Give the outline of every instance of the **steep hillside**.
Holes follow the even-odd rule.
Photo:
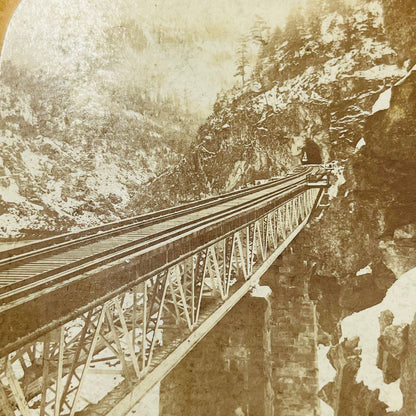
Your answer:
[[[163,204],[172,204],[184,199],[197,197],[201,194],[227,191],[258,178],[282,174],[299,164],[302,151],[308,145],[318,144],[323,161],[345,159],[354,153],[357,144],[363,136],[363,127],[380,92],[405,74],[405,70],[398,68],[396,64],[396,53],[389,45],[384,33],[381,6],[377,1],[359,2],[353,7],[334,7],[331,1],[313,1],[303,14],[295,10],[289,18],[286,29],[282,32],[279,27],[260,50],[258,61],[250,76],[247,68],[243,84],[220,94],[209,118],[200,128],[194,149],[175,171],[162,177],[144,189],[143,194],[153,196],[155,191]]]
[[[40,73],[31,73],[5,62],[2,68],[2,81],[0,85],[0,237],[35,237],[93,225],[133,215],[137,212],[129,205],[138,185],[154,177],[168,166],[177,164],[195,133],[194,120],[185,111],[181,113],[177,102],[167,99],[152,100],[144,91],[137,89],[129,90],[123,89],[116,94],[103,87],[96,87],[95,91],[84,92],[86,101],[83,105],[71,82]]]
[[[237,74],[242,80],[231,90],[220,93],[210,116],[201,127],[189,151],[187,147],[198,123],[194,108],[189,114],[180,98],[167,93],[155,77],[156,90],[136,83],[119,64],[129,62],[126,52],[114,50],[114,44],[124,44],[132,59],[149,48],[149,39],[159,34],[159,43],[152,43],[154,49],[176,43],[180,36],[189,44],[197,41],[160,27],[148,33],[122,16],[123,26],[115,31],[107,17],[101,29],[105,37],[81,35],[88,42],[79,49],[79,71],[63,76],[63,67],[54,73],[34,72],[2,64],[3,84],[1,134],[4,144],[0,156],[3,162],[1,234],[3,238],[35,235],[42,231],[58,232],[90,225],[236,188],[255,179],[283,174],[298,164],[304,146],[318,145],[323,160],[344,159],[352,154],[363,133],[363,123],[370,113],[377,93],[405,73],[395,65],[396,54],[385,39],[379,2],[360,2],[354,7],[335,7],[332,1],[311,0],[303,15],[297,9],[290,16],[284,32],[277,28],[271,36],[259,25],[250,31],[250,39],[240,47],[237,59],[243,47],[259,49],[258,63],[240,62]],[[73,40],[69,33],[65,45],[69,48]],[[86,46],[96,51],[86,58]],[[117,72],[120,79],[119,84],[111,80]]]
[[[322,330],[332,334],[331,361],[337,372],[334,382],[325,387],[321,395],[340,414],[354,416],[368,415],[370,410],[376,415],[414,415],[416,396],[411,386],[416,382],[412,352],[415,347],[413,318],[416,312],[414,297],[416,257],[416,206],[414,174],[416,167],[415,127],[416,67],[408,64],[415,61],[415,22],[416,10],[412,2],[384,0],[384,23],[391,45],[397,50],[400,61],[407,67],[406,75],[380,95],[364,125],[362,147],[345,162],[344,178],[340,180],[337,194],[321,221],[311,226],[307,235],[310,239],[309,248],[303,247],[303,254],[313,268],[311,291],[318,304],[319,321]],[[394,311],[395,321],[384,322],[387,307]],[[355,344],[355,348],[346,351],[346,344]],[[354,406],[351,405],[350,396],[355,396]],[[350,337],[349,341],[343,341],[343,337]]]

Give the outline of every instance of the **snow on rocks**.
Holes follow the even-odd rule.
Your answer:
[[[380,111],[386,110],[390,108],[391,99],[392,95],[392,89],[390,88],[388,89],[382,93],[381,93],[379,97],[375,103],[372,108],[372,114],[374,114]]]
[[[268,286],[263,286],[257,285],[252,289],[251,294],[252,297],[263,298],[268,298],[272,293],[272,291],[270,287]]]
[[[416,224],[409,224],[402,226],[394,230],[394,239],[410,239],[415,238],[416,234]]]
[[[353,76],[355,77],[364,78],[368,80],[382,80],[390,77],[399,76],[405,76],[406,71],[397,67],[397,65],[388,65],[385,64],[381,65],[377,65],[370,68],[366,70],[358,71],[354,72]]]
[[[14,180],[13,179],[9,179],[9,185],[7,186],[1,186],[1,182],[0,185],[0,197],[3,201],[11,203],[21,203],[27,201],[25,200],[27,199],[20,195],[18,186]]]
[[[327,357],[328,351],[329,353],[330,346],[318,345],[317,355],[318,359],[319,377],[319,389],[322,389],[325,385],[334,380],[336,374],[336,370],[332,366],[329,361]]]
[[[318,373],[318,379],[319,391],[327,384],[333,381],[335,377],[336,373],[335,369],[332,366],[327,356],[330,346],[318,345],[317,353],[318,365],[319,372]],[[322,400],[320,400],[321,416],[334,416],[334,410],[327,404]]]
[[[337,179],[334,185],[331,185],[328,190],[329,199],[331,200],[335,198],[338,195],[339,187],[346,183],[346,180],[343,173],[343,170],[344,169],[340,168],[335,171],[333,171],[334,175],[336,175]]]
[[[376,365],[377,353],[377,342],[380,332],[378,321],[381,312],[385,310],[391,310],[395,317],[394,324],[411,323],[416,312],[416,305],[414,301],[416,297],[416,267],[404,274],[391,286],[382,302],[377,305],[360,312],[352,315],[344,319],[341,324],[343,337],[346,338],[360,337],[360,346],[362,350],[362,359],[361,366],[357,375],[357,382],[363,381],[371,390],[380,389],[380,399],[386,403],[391,411],[399,410],[402,406],[402,394],[400,390],[400,380],[390,384],[384,384],[382,371],[378,369]]]
[[[358,142],[355,148],[354,154],[355,153],[359,152],[360,149],[366,145],[366,143],[364,139],[365,138],[361,138]]]
[[[334,410],[327,404],[324,401],[320,400],[320,404],[321,416],[334,416]]]
[[[322,22],[321,27],[321,38],[324,44],[340,41],[344,40],[346,35],[345,34],[345,30],[342,29],[341,26],[344,22],[343,16],[335,12],[326,17]]]
[[[46,158],[46,157],[34,152],[29,149],[25,149],[21,154],[21,157],[26,169],[30,174],[34,176],[38,176],[42,175],[43,171],[42,169],[42,165]]]
[[[356,272],[356,276],[360,276],[368,274],[372,274],[372,271],[371,264],[368,264],[367,266],[363,268]]]
[[[28,214],[23,217],[16,212],[11,211],[4,214],[0,215],[0,238],[14,238],[21,237],[21,228],[28,228],[35,225],[42,227],[46,230],[47,228],[47,224],[43,224],[37,215],[36,211]]]

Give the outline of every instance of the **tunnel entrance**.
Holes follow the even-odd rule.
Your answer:
[[[301,160],[302,164],[322,164],[322,159],[320,149],[318,145],[313,140],[309,139],[307,139],[305,143],[305,145],[302,150],[302,155]]]

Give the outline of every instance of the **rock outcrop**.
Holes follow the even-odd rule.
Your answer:
[[[407,341],[407,349],[405,353],[401,358],[401,372],[400,385],[403,396],[403,406],[401,410],[398,414],[401,416],[410,416],[416,414],[416,394],[415,392],[416,376],[416,316],[410,326]]]
[[[401,367],[400,360],[406,350],[408,341],[408,332],[409,326],[408,324],[392,325],[394,316],[391,311],[383,311],[380,316],[379,320],[380,324],[380,335],[378,342],[377,367],[382,370],[383,374],[384,383],[391,383],[400,378],[400,373]]]
[[[382,416],[387,415],[386,410],[387,406],[378,400],[379,391],[372,391],[362,383],[356,383],[356,377],[361,361],[359,345],[359,338],[355,338],[350,340],[348,339],[335,346],[331,347],[328,357],[333,367],[336,369],[337,373],[334,381],[326,385],[320,392],[320,397],[332,407],[336,416],[366,416],[370,415],[377,416]]]
[[[340,349],[338,342],[341,335],[338,323],[344,317],[379,303],[392,283],[404,273],[416,266],[416,244],[415,235],[416,213],[416,200],[414,192],[414,173],[416,169],[416,148],[415,144],[416,116],[414,103],[416,98],[416,71],[410,67],[408,75],[382,94],[374,105],[372,113],[367,119],[363,131],[364,146],[346,162],[344,171],[345,181],[338,189],[338,195],[331,203],[320,223],[311,226],[309,232],[311,244],[305,248],[305,256],[315,263],[314,274],[311,280],[311,292],[318,302],[319,321],[322,329],[332,334],[332,342]],[[415,364],[411,353],[416,347],[414,336],[415,324],[393,325],[393,316],[387,312],[381,318],[381,335],[379,341],[378,366],[383,372],[384,382],[390,383],[400,379],[400,387],[403,394],[403,408],[394,414],[410,416],[416,413],[413,387],[416,382]],[[376,415],[386,414],[378,400],[378,392],[371,392],[352,376],[343,384],[340,379],[345,380],[341,366],[343,360],[338,360],[336,381],[323,389],[322,393],[328,403],[336,409],[336,415],[359,415],[362,410],[368,408],[368,393],[374,396],[371,401],[378,410],[370,410]],[[341,396],[354,396],[354,406],[338,411],[342,399],[334,400],[335,391]],[[397,6],[403,15],[411,11]],[[356,356],[349,364],[356,370],[352,363],[358,362]],[[397,42],[399,31],[392,36]],[[402,49],[400,56],[406,54]],[[399,25],[397,20],[392,26]]]

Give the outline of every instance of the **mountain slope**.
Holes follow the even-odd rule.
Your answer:
[[[332,2],[320,1],[313,4],[323,8],[319,14],[314,7],[305,13],[306,17],[294,15],[283,32],[278,28],[260,51],[258,62],[248,81],[220,94],[207,121],[200,127],[194,148],[177,168],[143,189],[144,197],[149,196],[148,202],[143,204],[149,206],[154,192],[160,197],[162,205],[174,204],[182,200],[195,198],[203,194],[227,191],[259,178],[266,178],[284,173],[299,164],[303,149],[307,146],[319,147],[322,161],[345,159],[354,153],[356,146],[363,136],[364,122],[371,113],[373,105],[381,91],[406,73],[396,65],[396,53],[389,45],[384,33],[381,6],[377,1],[359,2],[356,6],[333,11],[330,6]]]
[[[129,204],[139,184],[147,181],[169,166],[177,163],[195,132],[194,122],[187,112],[179,112],[177,103],[169,99],[153,101],[144,91],[138,89],[127,91],[123,89],[124,94],[114,95],[107,88],[99,88],[85,96],[86,102],[80,106],[80,99],[70,82],[49,75],[35,74],[17,68],[6,62],[3,66],[0,101],[0,237],[40,236],[89,226],[133,215],[137,212]]]

